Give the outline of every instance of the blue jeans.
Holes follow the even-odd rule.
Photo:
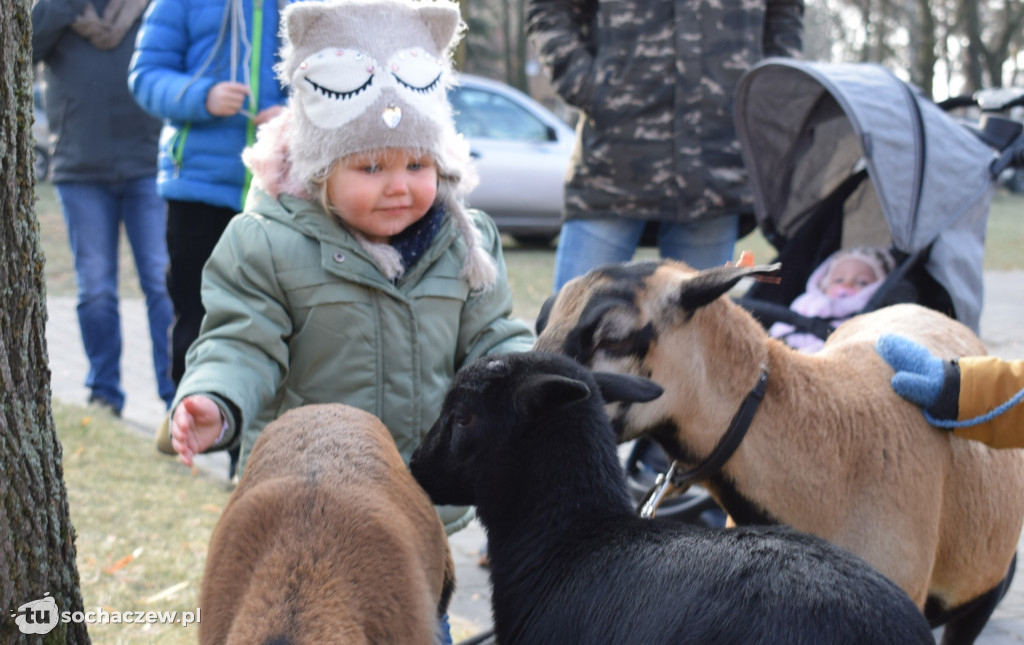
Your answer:
[[[597,267],[631,260],[641,240],[647,221],[621,218],[617,219],[574,219],[566,221],[562,227],[556,253],[554,288],[556,292],[567,282]],[[694,222],[678,223],[663,222],[658,225],[657,241],[661,257],[683,261],[697,269],[711,268],[732,260],[738,232],[739,217],[734,215],[713,218]]]
[[[435,645],[453,645],[453,640],[450,628],[449,616],[446,612],[441,618],[438,625],[435,641]]]
[[[133,254],[141,288],[145,296],[158,394],[168,405],[172,402],[175,388],[169,376],[168,330],[172,319],[172,305],[164,282],[168,260],[165,237],[165,206],[157,194],[155,175],[142,178],[116,182],[60,182],[56,187],[63,211],[74,261],[78,291],[77,311],[83,344],[90,366],[86,384],[93,396],[105,400],[118,410],[123,408],[125,396],[121,383],[121,367],[122,341],[118,294],[118,258],[120,227],[122,222]]]

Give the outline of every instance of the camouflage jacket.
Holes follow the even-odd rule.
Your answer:
[[[683,221],[753,210],[732,117],[733,91],[742,73],[764,56],[797,56],[802,48],[804,0],[529,0],[527,29],[558,95],[581,111],[574,154],[566,181],[565,214],[567,218],[627,217],[663,221]]]

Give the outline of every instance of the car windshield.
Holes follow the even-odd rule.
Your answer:
[[[449,97],[454,109],[454,117],[458,131],[468,137],[511,140],[542,141],[550,141],[550,132],[546,125],[529,112],[505,97],[488,91],[462,87],[452,89]]]

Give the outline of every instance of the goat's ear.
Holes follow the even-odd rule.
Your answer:
[[[535,418],[547,412],[569,404],[587,399],[591,394],[590,388],[584,382],[559,375],[549,374],[528,375],[523,379],[515,390],[513,397],[514,407],[517,414],[524,418]]]
[[[606,372],[594,372],[593,375],[597,383],[603,399],[606,403],[621,402],[647,402],[658,398],[664,391],[662,387],[648,379],[632,375]]]
[[[688,311],[692,311],[709,304],[735,286],[742,278],[750,276],[777,276],[781,269],[781,264],[776,264],[747,267],[725,266],[717,267],[699,272],[696,276],[684,282],[680,290],[678,302],[679,306]]]

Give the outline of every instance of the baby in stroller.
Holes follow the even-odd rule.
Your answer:
[[[895,261],[888,251],[878,247],[861,246],[849,249],[842,249],[832,254],[813,271],[807,283],[806,291],[791,302],[790,309],[805,316],[823,319],[835,327],[848,318],[860,312],[895,266]],[[791,324],[776,321],[769,329],[769,335],[783,340],[792,347],[808,353],[818,352],[824,344],[824,340],[812,334],[799,331]]]

